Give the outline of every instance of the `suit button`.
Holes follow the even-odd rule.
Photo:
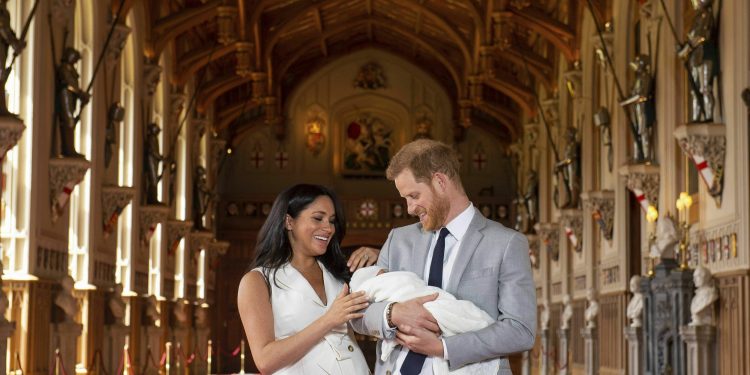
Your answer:
[[[352,345],[349,345],[348,348],[349,351],[352,352],[354,351],[354,349]]]
[[[387,370],[386,373],[386,375],[391,375],[391,371],[389,370]]]

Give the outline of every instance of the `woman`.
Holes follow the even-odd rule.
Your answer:
[[[361,317],[360,311],[368,305],[365,293],[349,293],[347,282],[350,276],[340,246],[345,230],[345,220],[342,208],[333,192],[323,186],[300,184],[287,189],[277,197],[267,219],[258,235],[254,268],[241,279],[238,294],[238,307],[250,348],[259,371],[264,374],[369,374],[368,368],[363,355],[352,336],[347,324],[349,320]]]

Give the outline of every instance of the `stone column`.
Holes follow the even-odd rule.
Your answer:
[[[641,349],[642,335],[642,327],[636,327],[626,326],[624,329],[624,334],[628,343],[628,375],[641,375],[643,372],[643,353]]]
[[[599,352],[598,347],[598,336],[596,327],[589,327],[581,329],[581,334],[584,339],[585,367],[585,375],[591,375],[598,374],[599,370],[599,361],[598,356]]]
[[[558,375],[566,375],[569,373],[568,352],[568,336],[569,328],[558,329],[559,339],[559,343],[558,360],[559,366]]]
[[[193,362],[193,370],[195,374],[203,374],[207,373],[207,364],[205,360],[205,356],[207,355],[208,345],[208,341],[210,338],[210,328],[206,327],[199,327],[195,329],[195,344],[197,360]],[[218,369],[214,368],[214,372]]]
[[[549,361],[548,362],[549,355],[548,357],[549,349],[549,329],[544,328],[541,332],[541,347],[539,371],[539,375],[548,375]]]
[[[715,327],[707,325],[700,325],[692,326],[686,325],[681,327],[680,331],[680,335],[687,347],[686,359],[687,369],[687,375],[713,374],[717,372],[715,360],[714,342],[716,334]]]
[[[117,324],[106,325],[104,328],[104,347],[102,352],[104,365],[108,373],[114,374],[117,369],[123,355],[123,351],[129,332],[129,327],[121,323]]]
[[[7,352],[8,338],[12,335],[15,330],[15,322],[10,322],[0,317],[3,320],[0,323],[0,375],[6,375],[6,364],[8,363],[8,359],[6,356]]]
[[[82,332],[82,325],[74,322],[66,321],[66,322],[50,324],[50,352],[54,356],[55,350],[60,349],[60,366],[64,366],[64,371],[68,374],[75,374],[76,359],[77,341]]]

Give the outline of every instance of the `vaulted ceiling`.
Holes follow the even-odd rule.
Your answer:
[[[235,134],[258,120],[279,124],[285,99],[305,77],[331,61],[361,48],[376,48],[391,52],[421,67],[441,84],[452,99],[457,122],[465,126],[481,126],[501,138],[511,140],[521,135],[523,115],[533,116],[536,110],[535,88],[544,87],[547,92],[556,92],[556,68],[560,58],[573,62],[578,59],[579,20],[587,0],[170,0],[146,2],[150,30],[144,53],[146,58],[154,60],[167,48],[174,48],[175,62],[172,84],[183,85],[193,76],[199,91],[196,102],[198,111],[215,110],[216,130]],[[605,0],[594,0],[598,14]],[[138,0],[121,0],[130,3]]]

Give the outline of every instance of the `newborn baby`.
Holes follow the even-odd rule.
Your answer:
[[[364,291],[371,303],[384,301],[395,302],[401,302],[414,298],[438,293],[438,299],[428,302],[423,305],[436,319],[444,336],[452,336],[456,334],[483,329],[495,322],[488,314],[469,301],[459,300],[449,293],[437,287],[428,286],[424,280],[412,272],[402,271],[387,272],[376,266],[360,268],[353,275],[350,282],[350,292]],[[441,358],[436,358],[433,362],[433,371],[435,375],[452,374],[493,374],[498,372],[500,359],[494,359],[465,366],[449,373],[447,361]],[[397,344],[395,340],[383,340],[381,346],[381,359],[386,361]]]

